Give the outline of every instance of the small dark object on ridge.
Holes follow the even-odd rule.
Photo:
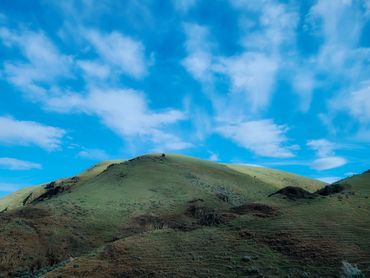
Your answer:
[[[161,157],[165,157],[165,153],[163,153],[162,152]]]

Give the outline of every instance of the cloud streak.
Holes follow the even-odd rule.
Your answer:
[[[113,32],[105,34],[92,30],[88,30],[86,37],[100,57],[105,63],[117,68],[117,70],[134,78],[141,78],[147,73],[147,63],[145,56],[145,50],[142,43],[118,32]]]
[[[90,91],[86,97],[76,94],[71,94],[61,98],[49,99],[47,105],[48,109],[58,112],[67,113],[82,113],[97,116],[103,124],[119,135],[124,139],[141,138],[145,138],[155,144],[157,148],[160,146],[164,149],[178,150],[186,148],[191,146],[191,144],[183,142],[179,137],[166,131],[166,127],[186,119],[187,116],[181,111],[173,109],[167,109],[159,112],[153,111],[148,107],[144,94],[135,90],[127,89],[103,89],[95,88]]]
[[[14,145],[29,146],[34,145],[49,151],[53,151],[59,149],[62,143],[62,139],[66,132],[66,131],[60,128],[46,125],[37,122],[16,120],[17,119],[2,116],[0,119],[0,143],[8,145]]]
[[[318,139],[316,140],[311,140],[307,142],[307,146],[314,150],[318,158],[314,160],[311,164],[312,168],[320,171],[325,170],[341,167],[347,163],[347,161],[344,157],[335,156],[334,150],[338,148],[338,146],[329,141],[325,139]]]
[[[41,164],[36,163],[28,161],[16,159],[14,158],[4,157],[0,157],[0,168],[2,168],[12,170],[25,170],[40,169],[42,168]]]
[[[281,125],[277,125],[270,120],[261,120],[257,121],[242,122],[237,124],[220,126],[217,130],[221,135],[231,139],[243,147],[260,156],[286,158],[295,156],[291,150],[292,146],[284,146],[285,141],[287,140],[285,136],[286,127]]]

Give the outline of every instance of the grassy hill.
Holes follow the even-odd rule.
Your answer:
[[[0,276],[37,277],[101,277],[102,273],[107,277],[151,276],[156,277],[222,277],[227,276],[278,277],[285,276],[298,277],[331,276],[339,275],[343,260],[356,265],[365,273],[370,273],[370,203],[370,173],[356,176],[340,182],[346,185],[346,190],[337,194],[293,201],[279,195],[267,196],[286,186],[295,186],[313,192],[325,186],[322,182],[271,169],[219,164],[180,155],[147,155],[126,161],[110,161],[99,164],[76,176],[36,187],[28,188],[0,200],[0,268]]]

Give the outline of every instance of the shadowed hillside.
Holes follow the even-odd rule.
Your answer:
[[[102,277],[102,272],[108,277],[150,276],[155,277],[206,277],[229,276],[273,277],[286,276],[298,277],[331,276],[340,275],[343,261],[356,265],[365,273],[369,273],[370,245],[370,174],[366,173],[339,182],[345,190],[324,195],[317,194],[318,190],[328,190],[322,182],[275,170],[234,165],[225,165],[177,155],[145,155],[126,161],[110,161],[99,164],[77,176],[22,190],[0,200],[0,277]],[[288,186],[307,191],[312,198],[293,199],[281,194],[273,194]]]

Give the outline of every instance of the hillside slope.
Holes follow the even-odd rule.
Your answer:
[[[107,277],[130,277],[134,276],[173,277],[262,276],[293,276],[312,275],[331,276],[339,274],[342,261],[358,264],[363,272],[369,272],[370,238],[369,173],[343,181],[349,184],[347,191],[325,197],[319,196],[313,199],[294,201],[276,196],[267,197],[278,189],[290,184],[312,190],[325,184],[282,172],[266,169],[259,172],[248,169],[225,165],[177,155],[146,155],[127,161],[113,161],[100,164],[77,176],[33,188],[25,193],[13,195],[14,203],[7,201],[8,210],[0,214],[0,276],[49,277],[101,277],[102,273]],[[26,196],[27,200],[21,200],[20,195]]]
[[[248,166],[235,164],[229,164],[228,167],[235,170],[248,175],[255,177],[260,180],[264,182],[272,185],[278,189],[288,186],[297,186],[313,192],[322,187],[323,187],[324,183],[318,180],[315,180],[294,174],[287,172],[261,167]]]
[[[13,193],[0,199],[0,211],[17,208],[24,206],[28,200],[28,204],[29,202],[43,194],[47,191],[45,188],[48,184],[42,184],[38,186],[32,186],[24,188]],[[92,178],[93,178],[97,175],[103,171],[110,165],[116,163],[120,163],[124,161],[120,160],[109,160],[97,164],[76,176],[80,180],[79,182],[83,181],[87,181]],[[54,182],[58,183],[62,182],[68,179],[61,179]]]

